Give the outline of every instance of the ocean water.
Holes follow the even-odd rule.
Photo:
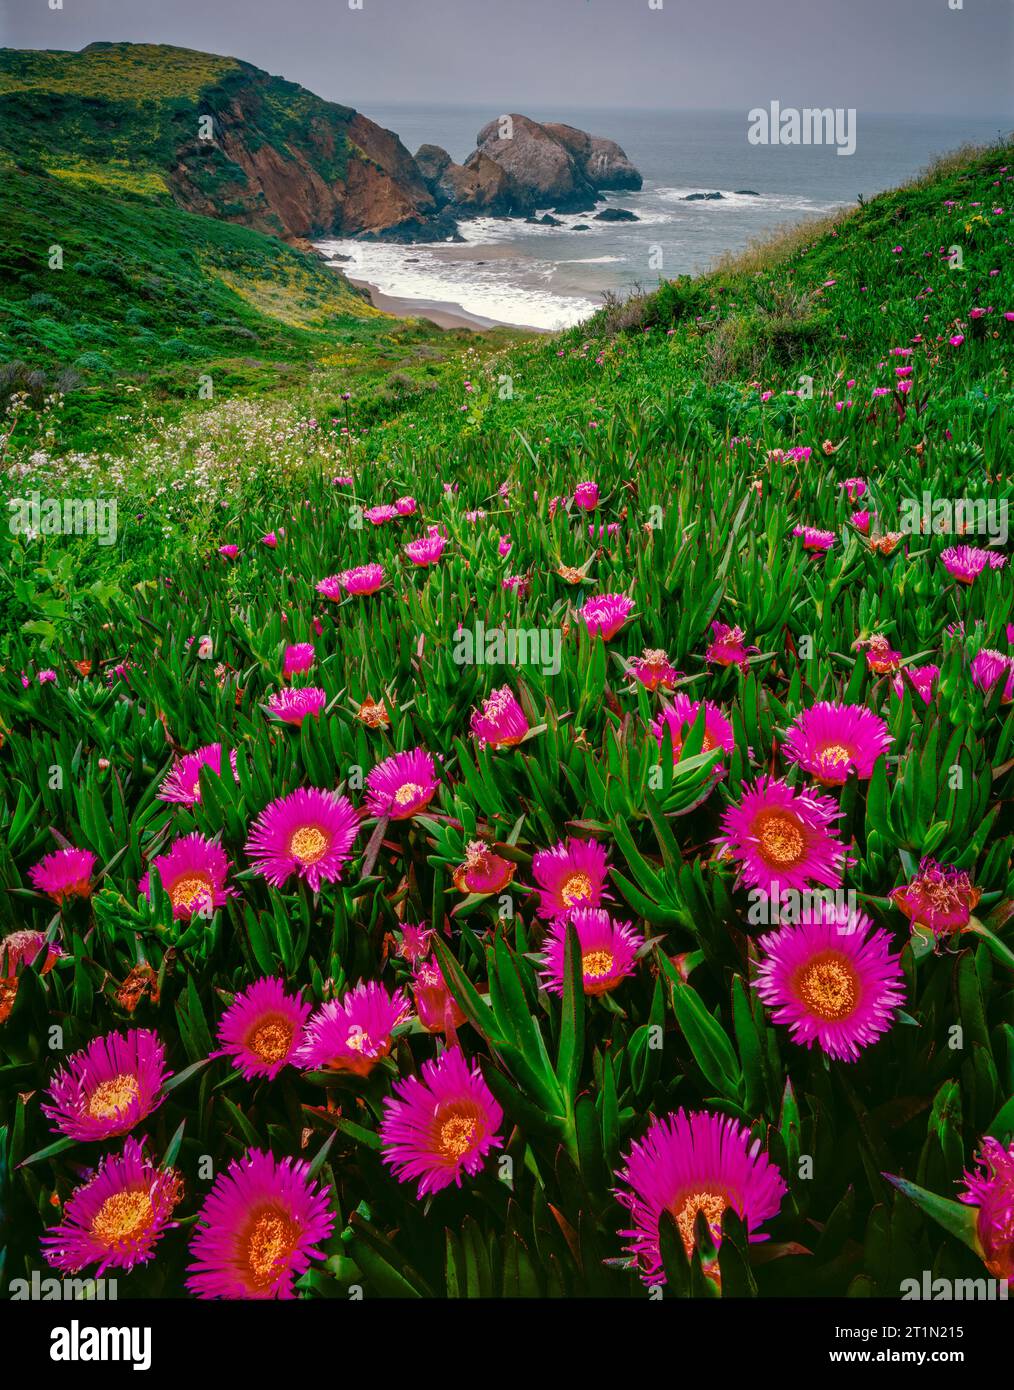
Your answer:
[[[468,312],[496,322],[554,330],[580,322],[601,305],[604,292],[625,294],[680,274],[704,271],[722,252],[735,251],[773,229],[847,205],[908,180],[936,156],[969,142],[984,143],[1009,127],[1003,119],[857,114],[855,154],[839,155],[834,146],[756,146],[748,143],[746,112],[637,111],[545,108],[525,112],[535,119],[562,121],[619,143],[645,179],[641,192],[611,192],[602,206],[627,207],[641,220],[630,223],[600,223],[590,214],[564,214],[561,228],[530,226],[520,219],[483,218],[460,222],[465,244],[441,243],[407,246],[332,240],[317,243],[322,252],[352,257],[341,269],[386,294],[458,305]],[[443,106],[379,106],[363,113],[398,135],[413,154],[423,142],[442,145],[460,163],[474,149],[477,131],[500,113],[486,108]],[[687,193],[722,191],[722,201],[685,202]],[[759,196],[736,195],[738,189],[754,189]]]

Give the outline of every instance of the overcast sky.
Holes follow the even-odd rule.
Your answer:
[[[776,98],[785,106],[849,106],[865,112],[927,112],[1002,116],[1011,112],[1014,87],[1014,0],[946,0],[653,0],[578,0],[360,0],[290,0],[0,0],[0,42],[8,47],[78,49],[95,40],[169,43],[239,57],[368,113],[372,105],[458,102],[507,110],[554,106],[748,109]]]

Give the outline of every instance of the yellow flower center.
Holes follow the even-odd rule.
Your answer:
[[[703,1212],[710,1229],[715,1237],[720,1234],[722,1216],[729,1204],[724,1194],[705,1190],[688,1195],[679,1209],[673,1211],[688,1258],[693,1251],[695,1242],[695,1227],[698,1213]]]
[[[199,873],[190,873],[176,880],[169,889],[169,897],[174,907],[192,910],[195,905],[201,905],[213,899],[213,885],[208,875]]]
[[[263,1061],[269,1064],[279,1061],[287,1055],[291,1045],[294,1031],[294,1026],[291,1021],[280,1015],[270,1015],[258,1021],[246,1040],[246,1047]]]
[[[105,1200],[92,1219],[90,1231],[93,1237],[107,1248],[138,1239],[150,1226],[154,1218],[154,1211],[148,1191],[143,1189],[132,1189],[114,1193]]]
[[[371,1042],[369,1034],[359,1026],[355,1025],[350,1030],[346,1039],[346,1045],[350,1050],[361,1053],[365,1053]]]
[[[792,815],[778,811],[765,813],[757,822],[756,832],[762,857],[769,864],[781,868],[794,867],[802,860],[806,847],[806,839],[800,822]]]
[[[827,952],[815,958],[800,970],[795,981],[796,991],[810,1011],[826,1021],[836,1021],[850,1016],[854,1011],[859,998],[859,982],[853,966],[844,955],[838,952]]]
[[[603,949],[597,949],[584,954],[582,958],[582,970],[584,975],[596,979],[600,979],[608,975],[613,970],[614,958],[610,951]]]
[[[592,896],[592,883],[590,878],[586,873],[576,872],[567,878],[561,888],[561,897],[567,906],[586,900]]]
[[[438,1122],[438,1149],[449,1160],[458,1161],[472,1147],[477,1128],[477,1117],[474,1111],[457,1107],[448,1111]]]
[[[832,764],[847,763],[853,761],[853,754],[851,750],[839,743],[833,743],[824,746],[820,751],[820,757],[823,762]]]
[[[419,784],[408,782],[399,787],[393,798],[395,806],[404,806],[414,801],[423,794],[423,787]]]
[[[101,1082],[87,1099],[86,1110],[90,1117],[102,1119],[111,1118],[127,1109],[130,1104],[139,1097],[140,1089],[136,1076],[124,1073]]]
[[[289,844],[289,851],[294,858],[305,864],[315,864],[326,854],[330,846],[329,839],[322,830],[314,825],[300,827],[293,832]]]
[[[251,1289],[258,1292],[266,1290],[284,1269],[298,1242],[300,1231],[298,1224],[285,1212],[274,1207],[267,1207],[254,1212],[240,1242],[240,1264],[245,1267],[246,1281]]]

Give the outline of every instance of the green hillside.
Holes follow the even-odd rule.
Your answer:
[[[304,148],[313,122],[334,120],[336,140],[329,174],[340,178],[345,166],[344,128],[354,114],[349,108],[320,99],[297,84],[271,76],[240,60],[164,45],[98,43],[77,52],[0,49],[0,149],[58,171],[120,171],[122,179],[167,185],[167,176],[181,149],[195,138],[199,114],[223,111],[239,94],[252,87],[258,88],[256,145],[270,142]]]

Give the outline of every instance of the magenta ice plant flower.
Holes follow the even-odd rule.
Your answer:
[[[141,1143],[128,1136],[121,1153],[107,1155],[81,1185],[76,1187],[64,1205],[60,1223],[47,1229],[41,1239],[42,1254],[50,1265],[64,1273],[76,1274],[91,1264],[97,1265],[96,1276],[101,1277],[108,1268],[129,1271],[152,1260],[161,1235],[178,1224],[172,1220],[173,1210],[182,1198],[182,1178],[173,1168],[159,1168],[147,1157]]]
[[[316,788],[301,788],[271,802],[260,814],[250,831],[246,846],[246,852],[255,870],[276,888],[281,888],[293,874],[304,880],[314,892],[318,892],[322,884],[340,881],[343,868],[350,861],[352,847],[359,829],[360,815],[346,796]]]
[[[82,1050],[72,1055],[52,1078],[48,1093],[49,1102],[42,1102],[42,1111],[53,1123],[54,1128],[74,1139],[86,1141],[99,1141],[127,1133],[162,1104],[164,1098],[163,1085],[171,1073],[166,1072],[164,1049],[156,1034],[149,1030],[130,1030],[125,1035],[114,1032],[96,1037]]]
[[[421,1076],[412,1076],[396,1085],[395,1098],[386,1100],[380,1130],[383,1157],[402,1182],[416,1181],[419,1200],[454,1183],[461,1187],[463,1176],[476,1177],[491,1149],[501,1148],[504,1142],[497,1132],[502,1120],[502,1111],[474,1062],[470,1067],[457,1047],[446,1049],[437,1060],[422,1063]]]
[[[903,975],[898,955],[892,954],[890,933],[873,927],[866,915],[839,909],[822,902],[811,920],[785,926],[758,939],[762,955],[755,987],[777,1023],[788,1025],[792,1041],[810,1048],[816,1043],[829,1058],[847,1062],[858,1061],[861,1051],[889,1031],[904,1000]]]
[[[213,1055],[229,1057],[234,1067],[249,1081],[259,1077],[274,1079],[286,1065],[292,1064],[312,1009],[297,995],[288,995],[282,979],[261,978],[236,995],[220,1021],[217,1036],[221,1048]]]
[[[630,1242],[625,1246],[646,1285],[666,1283],[660,1250],[659,1227],[663,1212],[672,1213],[689,1259],[695,1248],[697,1218],[702,1213],[715,1243],[721,1243],[721,1222],[726,1209],[731,1208],[743,1222],[751,1243],[768,1239],[758,1228],[777,1214],[788,1190],[779,1170],[761,1151],[759,1139],[752,1141],[750,1131],[734,1118],[704,1111],[680,1111],[652,1119],[645,1136],[633,1145],[617,1178],[624,1185],[616,1192],[617,1200],[629,1210],[633,1228],[618,1232]]]
[[[309,1269],[312,1261],[324,1259],[320,1245],[332,1235],[335,1219],[330,1209],[330,1190],[309,1178],[309,1164],[288,1157],[278,1160],[271,1153],[251,1150],[218,1175],[200,1213],[189,1251],[194,1261],[188,1267],[187,1287],[201,1299],[294,1299],[296,1281]]]
[[[424,748],[418,747],[410,751],[397,753],[375,766],[366,778],[368,814],[375,817],[388,816],[395,820],[408,819],[425,809],[433,797],[440,783],[433,757]]]

